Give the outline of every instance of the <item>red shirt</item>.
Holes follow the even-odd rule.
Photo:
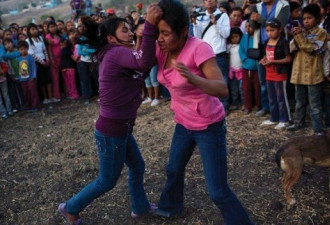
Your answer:
[[[266,80],[271,81],[284,81],[288,79],[287,76],[287,74],[279,74],[277,71],[276,64],[272,64],[265,66],[266,74]],[[274,60],[274,58],[275,46],[267,44],[266,49],[266,56],[267,60]]]

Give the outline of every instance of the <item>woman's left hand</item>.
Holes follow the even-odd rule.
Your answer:
[[[179,62],[174,59],[171,62],[173,68],[177,70],[182,77],[188,81],[186,82],[189,82],[191,78],[192,79],[194,75],[191,72],[187,67],[186,65],[181,62]]]
[[[156,3],[152,4],[148,7],[148,10],[146,20],[153,25],[157,25],[158,23],[161,19],[163,15],[163,11],[162,10]]]

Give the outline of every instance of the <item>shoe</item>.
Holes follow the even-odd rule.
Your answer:
[[[262,110],[257,111],[255,115],[256,116],[261,117],[267,114],[265,110],[264,109],[260,109]]]
[[[13,116],[14,114],[11,110],[9,113],[8,111],[8,116]]]
[[[182,214],[182,212],[172,213],[159,209],[156,209],[154,212],[154,214],[159,215],[159,216],[168,218],[178,215]]]
[[[19,111],[17,109],[13,109],[12,111],[13,113],[17,113]]]
[[[153,99],[151,103],[151,106],[156,106],[160,104],[160,103],[159,99]]]
[[[302,125],[301,124],[297,124],[293,123],[293,124],[286,127],[287,130],[290,131],[294,131],[298,130],[302,128]]]
[[[82,224],[82,222],[81,218],[76,219],[75,221],[71,221],[68,217],[67,214],[68,214],[65,209],[66,203],[61,203],[58,207],[58,211],[67,221],[69,223],[72,225],[78,225]]]
[[[85,100],[83,104],[85,105],[89,105],[90,103],[90,101],[89,100]]]
[[[142,104],[144,104],[152,102],[152,99],[148,97],[143,101],[142,100]]]
[[[32,109],[31,109],[27,112],[34,113],[38,112],[38,109],[36,108]]]
[[[252,111],[248,109],[244,109],[243,114],[246,115],[250,114],[251,112]]]
[[[317,136],[321,136],[325,134],[325,132],[321,131],[317,132],[314,132],[314,135]]]
[[[43,104],[47,104],[51,103],[51,100],[50,99],[46,99],[46,97],[43,101]]]
[[[52,104],[53,103],[57,103],[61,101],[61,99],[58,99],[55,98],[51,99]]]
[[[143,215],[136,214],[133,212],[131,212],[131,217],[132,219],[136,219],[141,217],[149,213],[153,213],[159,208],[153,203],[150,204],[150,208],[149,212]]]
[[[238,110],[239,107],[236,105],[232,105],[232,107],[231,105],[229,109],[235,111],[233,110]]]
[[[282,129],[286,128],[289,124],[287,123],[289,122],[282,122],[278,123],[275,127],[275,129],[279,130]]]
[[[277,124],[277,122],[275,122],[268,120],[266,120],[262,122],[260,126],[269,126]]]
[[[7,114],[4,114],[0,117],[4,120],[8,118]]]

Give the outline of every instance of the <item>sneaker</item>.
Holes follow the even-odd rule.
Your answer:
[[[45,98],[43,101],[43,104],[47,104],[51,103],[51,100]]]
[[[13,109],[12,111],[13,113],[17,113],[18,111],[18,109]]]
[[[30,113],[34,113],[38,112],[38,109],[36,108],[34,108],[27,111]]]
[[[143,101],[142,100],[142,104],[144,104],[152,102],[152,99],[148,97]]]
[[[159,208],[153,203],[150,204],[150,209],[148,213],[146,214],[150,213],[153,213]],[[140,217],[144,215],[135,214],[134,212],[131,212],[131,218],[134,219],[140,218]]]
[[[69,219],[68,214],[65,209],[66,203],[61,203],[58,207],[58,211],[66,220],[66,221],[72,225],[78,225],[82,224],[82,222],[81,218],[79,218],[78,214],[77,216],[70,216],[73,217],[78,217],[78,218],[73,221]]]
[[[325,132],[321,131],[317,132],[314,132],[314,135],[317,136],[321,136],[325,134]]]
[[[7,114],[4,114],[0,117],[4,120],[8,118]]]
[[[83,102],[84,105],[89,105],[90,103],[90,101],[88,100],[84,100],[84,104]]]
[[[61,99],[58,99],[55,98],[51,99],[52,104],[53,103],[57,103],[61,101]]]
[[[275,122],[268,120],[266,120],[262,122],[260,126],[269,126],[277,124],[277,122]]]
[[[13,116],[15,114],[11,111],[9,112],[8,113],[9,116]]]
[[[230,106],[229,110],[234,110],[232,111],[237,110],[240,108],[236,105],[231,105],[233,106]]]
[[[151,106],[156,106],[160,104],[160,103],[159,99],[153,99],[151,103]]]
[[[282,122],[278,123],[275,127],[275,129],[279,130],[282,129],[286,128],[289,124],[287,123],[289,122]]]
[[[181,212],[171,213],[160,209],[156,209],[154,212],[154,214],[159,215],[159,216],[169,218],[177,215],[181,215],[183,213]]]
[[[256,116],[261,117],[267,114],[265,110],[264,109],[260,109],[262,110],[257,111],[255,115]]]
[[[290,131],[295,131],[302,128],[302,125],[301,124],[297,124],[293,123],[293,124],[286,127],[287,130]]]

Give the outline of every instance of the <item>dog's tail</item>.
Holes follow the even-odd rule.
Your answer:
[[[275,160],[279,168],[281,168],[281,157],[283,154],[284,150],[284,146],[281,146],[278,151],[277,151],[275,156]]]

